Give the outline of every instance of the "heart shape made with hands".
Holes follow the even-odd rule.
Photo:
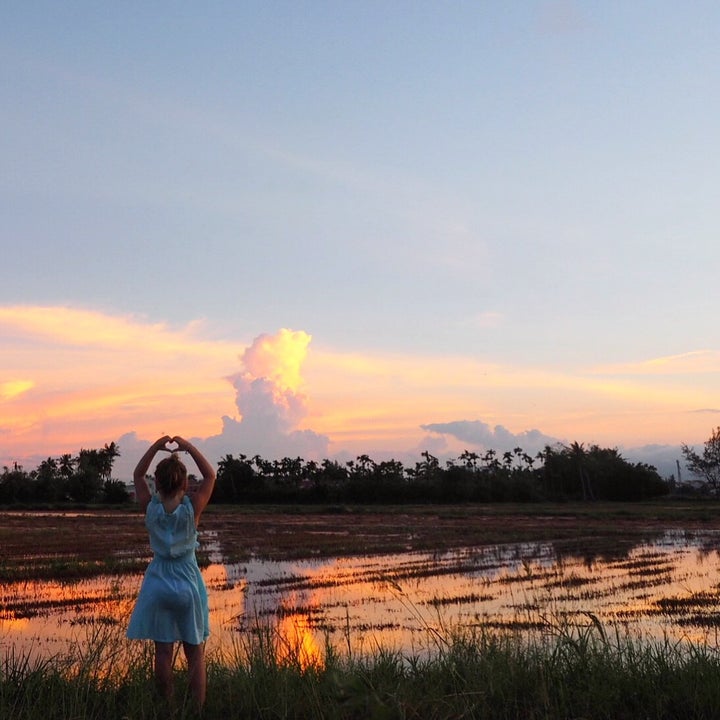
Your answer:
[[[169,452],[176,452],[179,450],[179,446],[177,442],[172,440],[168,440],[165,444],[164,449]]]

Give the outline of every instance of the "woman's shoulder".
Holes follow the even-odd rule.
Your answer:
[[[180,502],[176,511],[189,518],[192,518],[194,523],[195,512],[194,507],[192,500],[192,496],[188,494],[184,494]]]
[[[169,511],[162,498],[159,494],[153,494],[147,507],[147,514],[160,517],[176,515],[179,513],[184,513],[186,509],[190,511],[190,514],[194,514],[193,506],[187,495],[184,495],[173,509]]]

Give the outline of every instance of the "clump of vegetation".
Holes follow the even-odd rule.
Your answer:
[[[717,717],[720,712],[720,659],[715,649],[669,643],[643,644],[616,636],[610,638],[592,616],[585,626],[558,626],[553,633],[528,638],[513,634],[492,634],[481,630],[439,640],[435,655],[420,658],[380,649],[373,656],[353,657],[327,650],[322,662],[309,663],[299,650],[283,647],[281,653],[271,631],[244,635],[229,656],[210,658],[206,718],[236,718],[349,719],[362,718],[411,719],[482,718],[538,720],[542,718],[635,718],[656,719]],[[100,632],[72,657],[33,661],[10,654],[0,661],[0,717],[27,720],[134,718],[167,718],[169,708],[153,691],[150,652],[130,654],[117,636]],[[191,706],[178,681],[173,717],[193,718]]]

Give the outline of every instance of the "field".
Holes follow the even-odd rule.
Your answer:
[[[688,530],[708,528],[720,523],[720,505],[700,502],[668,503],[635,504],[577,504],[343,507],[308,506],[272,507],[210,506],[202,518],[200,530],[216,537],[226,562],[241,562],[254,555],[275,560],[419,551],[440,551],[459,547],[531,541],[552,541],[567,551],[577,549],[585,553],[615,551],[672,528]],[[106,510],[95,508],[88,510],[4,511],[0,528],[0,580],[40,576],[44,577],[81,576],[143,568],[150,552],[141,515],[126,508]]]
[[[669,638],[649,645],[612,633],[588,612],[585,623],[554,621],[536,635],[478,627],[462,631],[444,627],[432,659],[380,648],[369,656],[328,654],[321,665],[308,664],[292,646],[279,655],[276,636],[263,630],[241,633],[225,654],[210,656],[208,700],[205,717],[242,718],[543,718],[720,718],[720,658],[715,642],[687,646]],[[275,560],[384,555],[414,551],[428,552],[522,542],[551,542],[559,552],[584,557],[622,557],[627,550],[673,529],[684,532],[711,531],[717,529],[720,506],[710,502],[638,504],[516,505],[377,507],[208,507],[200,529],[216,542],[226,563],[245,563],[253,555]],[[150,653],[141,647],[119,665],[116,660],[125,649],[121,624],[87,629],[73,656],[34,660],[8,651],[0,659],[0,717],[28,720],[167,717],[167,709],[152,692]],[[42,578],[73,579],[143,570],[148,558],[147,539],[141,515],[127,508],[0,512],[0,578],[6,582]],[[636,563],[617,562],[615,566],[639,580],[661,568],[655,556]],[[179,679],[176,717],[192,717]],[[578,574],[570,573],[567,588],[580,590]],[[715,594],[695,598],[716,607]],[[118,670],[111,678],[101,669],[110,663]],[[555,581],[555,576],[536,580],[543,587]]]

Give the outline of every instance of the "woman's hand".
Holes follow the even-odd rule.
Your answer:
[[[183,451],[189,451],[191,447],[191,444],[181,436],[174,436],[170,441],[177,444],[178,448],[176,449]]]
[[[164,435],[153,443],[152,447],[156,452],[162,450],[172,452],[172,450],[167,445],[175,440],[168,435]]]
[[[151,495],[149,487],[145,477],[154,458],[159,451],[173,452],[167,445],[174,441],[168,435],[164,435],[153,443],[147,450],[138,463],[134,471],[133,476],[136,498],[142,510],[145,510],[151,499]]]

